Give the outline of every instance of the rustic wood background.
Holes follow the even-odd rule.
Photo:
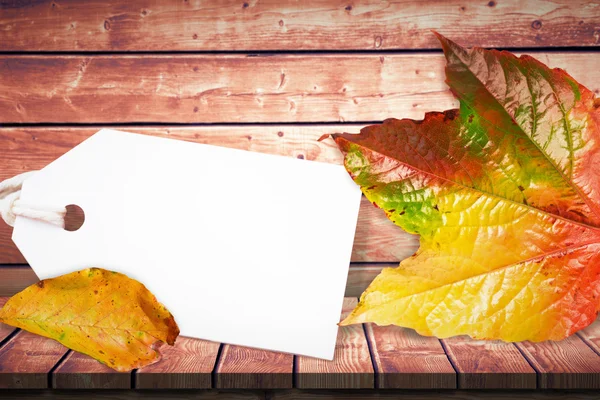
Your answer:
[[[264,390],[364,389],[444,389],[444,397],[451,396],[453,389],[460,389],[465,399],[470,397],[468,391],[499,389],[526,390],[537,389],[600,389],[600,320],[562,342],[520,343],[506,343],[494,341],[476,341],[461,337],[439,340],[433,337],[422,337],[411,330],[393,326],[381,327],[371,324],[340,327],[333,361],[328,361],[183,337],[178,338],[174,347],[162,347],[163,358],[160,362],[128,373],[119,373],[82,354],[68,350],[56,341],[0,324],[0,396],[9,393],[1,389],[188,389],[213,389],[226,390],[245,389]],[[345,298],[341,318],[345,317],[357,304],[357,298]],[[327,398],[347,398],[348,394],[331,392]],[[50,391],[47,395],[62,398],[62,392]],[[130,392],[121,398],[132,398],[135,392]],[[311,396],[296,392],[292,397]],[[265,400],[273,394],[262,393]],[[504,394],[498,394],[496,399],[508,397]],[[0,297],[0,307],[7,299]],[[554,400],[559,393],[553,393]]]
[[[449,109],[457,104],[444,82],[444,60],[432,28],[466,46],[498,47],[531,54],[552,66],[560,66],[594,91],[600,92],[600,55],[597,51],[600,38],[600,2],[560,0],[500,0],[488,1],[460,0],[420,1],[288,0],[154,1],[2,0],[0,8],[0,179],[44,166],[105,125],[119,129],[326,162],[342,163],[342,157],[332,141],[317,142],[323,133],[356,132],[363,126],[392,117],[421,118],[426,111]],[[418,238],[402,232],[365,200],[361,207],[346,295],[357,296],[381,269],[410,255],[418,248]],[[11,228],[0,223],[0,295],[11,295],[37,279],[10,239]]]
[[[457,104],[444,82],[444,59],[432,28],[465,46],[496,47],[532,55],[551,66],[564,68],[583,84],[600,94],[600,1],[540,0],[365,0],[230,0],[212,1],[186,0],[88,0],[0,0],[0,181],[27,170],[40,169],[101,128],[108,126],[123,130],[338,164],[343,159],[332,141],[316,141],[323,133],[356,132],[362,127],[392,117],[421,118],[426,111],[449,109]],[[341,330],[338,349],[340,360],[334,363],[182,338],[168,356],[169,361],[127,375],[111,373],[90,360],[40,338],[0,326],[0,363],[14,369],[0,374],[0,387],[82,387],[93,388],[246,387],[321,388],[375,387],[382,388],[600,388],[600,327],[598,323],[566,341],[544,344],[476,342],[461,338],[441,340],[422,338],[406,330],[369,326],[348,327]],[[361,206],[346,294],[356,298],[379,271],[414,253],[419,239],[401,231],[365,200]],[[10,296],[38,279],[10,239],[11,229],[0,222],[0,296]]]

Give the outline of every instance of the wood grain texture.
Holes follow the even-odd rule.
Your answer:
[[[51,379],[53,388],[60,389],[131,389],[131,373],[124,373],[118,372],[97,361],[86,355],[74,351],[70,351],[66,358],[56,367],[52,373]]]
[[[325,360],[303,356],[296,356],[296,387],[303,389],[339,389],[350,388],[355,389],[374,388],[374,372],[369,349],[362,324],[348,326],[339,327],[334,357],[332,361]],[[357,304],[357,298],[344,298],[341,320],[345,318]]]
[[[488,1],[460,0],[417,2],[368,0],[359,2],[344,0],[279,1],[229,0],[216,2],[131,0],[127,2],[94,0],[83,2],[71,0],[29,2],[12,0],[1,2],[0,51],[153,51],[176,50],[194,51],[218,50],[365,50],[438,48],[429,30],[435,29],[449,36],[461,37],[469,45],[512,47],[563,46],[596,46],[599,10],[588,1],[529,1],[525,3],[517,0]]]
[[[457,389],[457,378],[456,373],[437,338],[420,336],[414,330],[393,326],[379,326],[375,324],[364,324],[371,351],[371,356],[375,365],[377,376],[377,387],[383,389]]]
[[[293,387],[294,359],[293,355],[239,346],[224,344],[221,356],[215,369],[215,388],[224,389],[284,389]]]
[[[17,329],[13,327],[2,323],[0,323],[0,344],[10,336],[10,335]],[[7,297],[0,297],[0,308],[4,306],[4,305],[8,299]],[[0,276],[2,276],[1,273],[0,271]]]
[[[587,327],[580,331],[576,333],[590,348],[600,355],[600,320],[597,320],[591,324]],[[1,303],[1,299],[0,297],[0,305]]]
[[[354,263],[350,265],[346,286],[345,297],[359,297],[370,284],[376,276],[380,273],[383,268],[394,268],[398,266],[398,263],[379,263],[375,264],[367,263]]]
[[[179,336],[174,346],[161,346],[162,359],[158,362],[140,369],[135,374],[135,389],[203,389],[212,388],[212,372],[215,366],[220,343]]]
[[[8,226],[3,220],[0,223],[0,264],[21,264],[26,263],[25,259],[11,239],[12,235],[12,227]],[[15,293],[23,289],[24,282],[30,281],[31,276],[24,275],[19,273],[24,271],[15,271],[11,275],[13,279],[0,282],[2,289],[1,296],[12,296],[11,292],[16,291]],[[2,271],[3,277],[5,271]],[[34,274],[32,270],[30,274]]]
[[[547,389],[600,389],[600,357],[575,334],[559,342],[549,341],[535,343],[523,342],[516,344],[538,373],[538,384],[540,388]]]
[[[0,55],[0,123],[81,123],[160,122],[164,123],[269,122],[326,122],[379,121],[390,117],[407,118],[422,118],[425,111],[450,109],[458,104],[443,81],[445,60],[441,54],[390,54],[373,54],[264,55],[256,57],[241,55],[170,55],[17,56]],[[564,68],[581,83],[593,90],[600,89],[600,70],[594,67],[600,62],[600,53],[589,52],[565,53],[530,52],[535,57],[551,66]]]
[[[447,354],[458,374],[458,388],[463,389],[536,389],[536,372],[521,354],[514,344],[497,341],[480,341],[471,339],[467,337],[455,337],[442,340]]]
[[[16,329],[8,325],[0,323],[0,344],[10,336]]]
[[[334,142],[330,138],[319,143],[318,139],[322,134],[340,132],[358,132],[363,125],[280,125],[253,126],[138,127],[116,127],[122,130],[246,150],[339,164],[343,163],[343,157]],[[0,181],[26,171],[40,169],[65,153],[100,129],[99,127],[70,127],[0,128]],[[413,254],[418,247],[418,237],[408,234],[388,220],[384,213],[370,204],[363,197],[353,248],[352,261],[384,261],[397,262]],[[5,263],[22,264],[26,261],[11,240],[12,228],[0,222],[0,264]]]
[[[56,341],[46,338],[24,331],[20,331],[7,342],[0,350],[0,389],[43,389],[48,388],[49,379],[48,375],[51,370],[60,360],[68,350],[68,349]]]
[[[0,295],[9,297],[19,292],[29,286],[39,281],[38,277],[28,265],[4,265],[0,267]],[[2,300],[0,296],[0,304]]]

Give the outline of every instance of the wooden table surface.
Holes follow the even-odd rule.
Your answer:
[[[492,341],[477,341],[462,337],[440,340],[433,337],[423,337],[408,329],[396,327],[381,327],[370,324],[340,327],[333,361],[236,346],[183,337],[178,338],[174,347],[162,346],[163,359],[153,365],[128,373],[119,373],[82,354],[71,351],[54,341],[0,324],[0,388],[11,389],[259,389],[482,389],[600,389],[600,320],[577,334],[562,342],[522,343],[515,344]],[[357,304],[357,298],[345,298],[342,318]],[[0,298],[1,305],[7,298]]]
[[[343,160],[332,140],[316,141],[323,133],[356,132],[362,127],[392,117],[422,118],[425,111],[448,109],[458,105],[444,82],[444,59],[432,28],[465,46],[495,47],[530,54],[553,67],[562,67],[583,84],[600,94],[600,1],[562,0],[401,0],[395,1],[359,0],[163,0],[41,0],[37,1],[5,0],[0,2],[0,179],[43,167],[103,127],[338,164]],[[463,337],[442,340],[422,337],[407,329],[366,325],[341,328],[334,363],[184,338],[165,351],[164,361],[130,374],[118,374],[51,341],[0,325],[0,388],[297,388],[420,388],[424,389],[557,388],[600,388],[600,327],[597,323],[562,342],[522,343],[477,342]],[[418,237],[407,235],[363,198],[348,277],[346,296],[356,298],[383,267],[393,266],[418,249]],[[11,229],[0,222],[0,296],[9,296],[38,280],[10,239]],[[304,397],[295,391],[281,398]]]

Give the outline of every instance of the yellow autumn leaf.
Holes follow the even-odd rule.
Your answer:
[[[386,268],[376,277],[363,294],[359,304],[340,325],[370,322],[380,325],[395,325],[415,329],[418,333],[442,338],[469,334],[472,338],[523,341],[562,340],[595,321],[600,307],[600,102],[591,91],[562,70],[550,68],[529,56],[516,57],[508,52],[476,48],[466,49],[439,35],[447,60],[446,81],[459,101],[460,109],[427,113],[422,121],[389,119],[380,124],[363,128],[359,134],[332,135],[345,157],[345,167],[368,199],[406,232],[420,235],[420,249],[412,256],[402,261],[398,268]]]
[[[14,295],[0,311],[0,322],[20,328],[39,335],[54,339],[69,348],[88,355],[116,370],[123,372],[149,365],[159,360],[160,355],[155,346],[160,341],[173,345],[179,333],[179,329],[172,315],[143,284],[122,274],[97,268],[89,268],[51,279],[43,280]]]

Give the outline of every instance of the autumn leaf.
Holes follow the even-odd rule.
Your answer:
[[[118,371],[128,371],[154,363],[160,359],[160,354],[154,347],[160,341],[173,345],[180,331],[172,315],[142,284],[122,274],[97,268],[90,268],[68,274],[52,279],[42,280],[10,298],[0,311],[0,322],[20,328],[39,335],[54,339],[69,348],[88,355]]]
[[[419,251],[395,268],[385,268],[364,292],[358,305],[342,325],[367,322],[413,328],[421,334],[443,337],[466,334],[476,338],[522,341],[560,340],[583,328],[595,320],[599,305],[600,277],[600,112],[593,94],[561,69],[551,69],[529,56],[517,57],[505,51],[464,48],[439,35],[447,61],[447,83],[460,102],[460,110],[428,113],[423,121],[389,119],[382,124],[364,128],[359,135],[337,134],[332,136],[345,156],[345,167],[368,199],[384,210],[388,218],[408,232],[421,235]]]

